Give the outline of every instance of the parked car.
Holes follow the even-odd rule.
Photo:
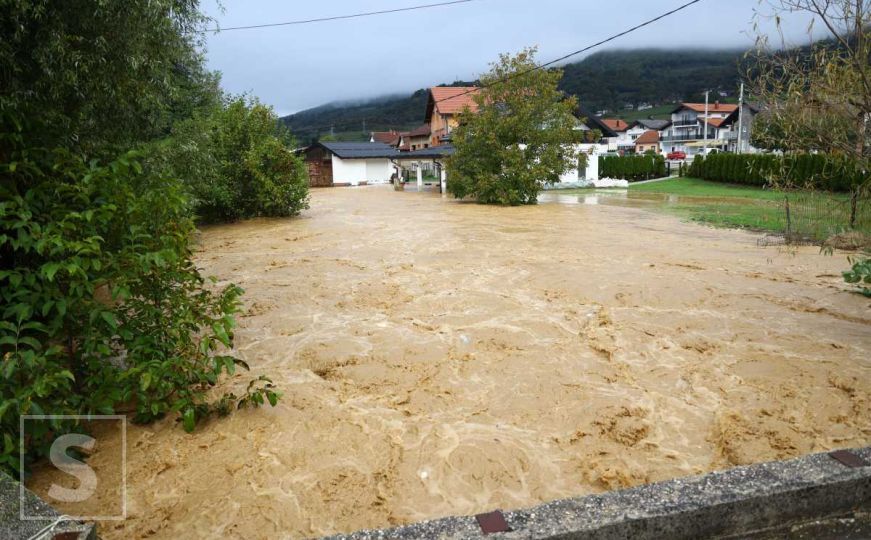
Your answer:
[[[687,159],[686,158],[686,153],[682,151],[674,151],[669,153],[666,156],[668,160],[676,161],[683,160]]]

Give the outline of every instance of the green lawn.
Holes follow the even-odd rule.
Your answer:
[[[561,194],[588,195],[599,192],[601,203],[635,206],[670,213],[685,219],[720,227],[737,228],[769,232],[786,232],[787,224],[783,192],[745,186],[713,182],[692,178],[675,178],[657,182],[642,184],[630,184],[627,197],[616,197],[609,201],[609,193],[616,195],[621,190],[597,190],[585,189],[560,191]],[[804,192],[789,193],[790,203],[790,228],[792,232],[821,240],[844,230],[849,222],[849,197],[845,194],[835,194]],[[871,235],[871,205],[866,204],[860,207],[856,229],[867,235]]]
[[[680,178],[639,185],[629,185],[630,194],[661,194],[668,196],[662,209],[688,219],[722,227],[739,228],[772,232],[782,232],[786,230],[787,224],[784,193],[772,190],[713,182],[692,178]],[[845,194],[800,192],[789,194],[791,217],[791,230],[822,240],[845,229],[849,219],[849,197]],[[859,217],[857,229],[867,233],[871,219],[866,206]]]
[[[761,200],[782,200],[783,196],[780,192],[753,187],[714,182],[693,178],[676,178],[662,181],[637,185],[630,184],[629,189],[633,192],[665,193],[685,196],[689,197],[746,198]]]

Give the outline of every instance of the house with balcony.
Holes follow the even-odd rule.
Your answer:
[[[671,114],[671,124],[661,131],[660,144],[662,154],[677,151],[685,152],[687,156],[693,156],[711,148],[725,150],[728,145],[725,135],[727,129],[721,129],[727,118],[739,108],[737,104],[722,104],[718,101],[707,105],[703,103],[681,103]]]
[[[759,112],[759,108],[754,104],[744,103],[742,110],[737,108],[724,119],[719,128],[720,132],[720,138],[726,141],[725,151],[737,153],[757,153],[759,150],[752,146],[750,141],[754,119]],[[739,138],[739,127],[741,130],[741,134]]]

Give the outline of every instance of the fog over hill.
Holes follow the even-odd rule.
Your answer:
[[[586,108],[593,111],[607,109],[611,115],[627,114],[626,105],[668,105],[681,101],[702,99],[703,90],[721,91],[732,97],[736,95],[743,50],[700,49],[696,50],[636,49],[603,51],[589,56],[580,61],[561,66],[564,71],[561,88],[568,93],[575,95]],[[359,139],[365,137],[364,133],[373,130],[410,129],[425,122],[426,89],[420,89],[409,95],[393,94],[367,100],[329,103],[282,118],[302,143],[333,132],[337,138]],[[457,82],[450,85],[465,85],[469,82]]]

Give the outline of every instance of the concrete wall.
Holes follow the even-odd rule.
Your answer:
[[[474,539],[527,540],[532,538],[562,540],[614,540],[630,538],[634,540],[693,540],[701,538],[765,539],[782,538],[869,538],[871,515],[871,451],[871,447],[852,451],[867,464],[853,469],[826,454],[816,454],[792,460],[739,467],[702,476],[681,478],[619,491],[549,502],[533,508],[503,512],[503,518],[509,530],[485,536],[476,518],[471,516],[451,517],[417,523],[391,529],[364,531],[332,537],[337,540],[407,540],[421,538],[438,538],[444,540]]]
[[[389,159],[385,158],[369,159],[342,159],[334,155],[332,156],[333,176],[333,181],[334,185],[359,185],[363,183],[388,183],[392,171],[392,167]]]
[[[608,152],[608,145],[594,144],[581,144],[574,147],[579,151],[587,154],[587,166],[585,171],[579,175],[579,171],[575,168],[560,176],[560,183],[576,183],[586,181],[599,180],[598,159],[600,155]]]

